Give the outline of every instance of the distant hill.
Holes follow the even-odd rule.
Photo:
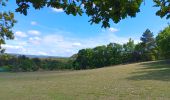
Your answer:
[[[67,58],[69,57],[65,57],[55,56],[51,56],[39,55],[25,55],[26,57],[33,58]],[[7,54],[15,56],[20,56],[25,54],[17,54],[11,53],[7,53]]]

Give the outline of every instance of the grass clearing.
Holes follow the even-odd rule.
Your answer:
[[[170,100],[170,62],[166,61],[160,61],[158,62],[153,62],[139,63],[109,67],[97,69],[88,70],[74,71],[63,71],[41,72],[37,72],[15,73],[0,73],[0,100]]]

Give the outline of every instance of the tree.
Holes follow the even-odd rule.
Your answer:
[[[117,43],[113,43],[114,47],[113,45],[113,55],[114,59],[113,57],[114,61],[114,62],[111,63],[113,64],[121,64],[122,62],[122,56],[123,46],[122,45]]]
[[[114,53],[113,50],[114,44],[113,43],[109,43],[107,46],[107,51],[105,55],[106,59],[106,64],[107,66],[112,64],[112,62],[114,58],[113,57]]]
[[[122,63],[122,48],[123,50],[122,45],[115,43],[110,43],[106,46],[108,47],[105,49],[105,55],[104,53],[103,58],[105,58],[105,66],[118,64]]]
[[[121,19],[125,19],[127,16],[134,17],[136,16],[136,13],[140,11],[139,8],[142,2],[142,0],[16,0],[18,7],[16,10],[16,11],[21,13],[25,15],[27,15],[27,8],[28,10],[31,5],[36,9],[40,9],[46,6],[55,8],[62,9],[64,10],[66,14],[71,14],[75,16],[78,15],[82,15],[83,11],[84,12],[89,16],[91,17],[90,21],[88,22],[91,22],[92,25],[93,23],[100,24],[98,23],[102,22],[102,27],[106,27],[105,28],[110,26],[109,21],[112,20],[116,23],[118,23]]]
[[[4,12],[6,11],[2,12],[4,11],[0,12],[0,54],[4,52],[4,49],[2,48],[2,44],[5,44],[5,40],[8,39],[13,39],[14,37],[12,30],[12,28],[16,22],[16,20],[14,18],[14,14],[11,12]],[[5,1],[0,0],[0,6],[5,6]]]
[[[135,55],[135,60],[138,61],[142,61],[143,49],[144,48],[142,44],[143,43],[139,43],[137,44],[136,44],[134,53]]]
[[[156,38],[156,41],[161,54],[164,58],[168,58],[169,60],[170,56],[170,26],[166,27],[163,31],[160,32]]]
[[[91,49],[81,49],[83,50],[79,50],[79,52],[78,52],[76,60],[74,62],[74,69],[85,69],[94,67],[92,62],[94,61],[92,60],[93,54],[93,50]]]
[[[123,57],[122,58],[124,63],[127,63],[132,62],[137,60],[134,58],[136,58],[134,53],[135,49],[135,47],[134,40],[133,40],[130,38],[128,42],[124,44],[123,45]]]
[[[133,40],[130,38],[128,42],[125,44],[123,46],[125,52],[130,52],[130,53],[134,51],[135,47],[134,40]]]
[[[146,29],[146,30],[143,34],[141,38],[142,43],[144,46],[144,51],[148,51],[155,47],[156,43],[155,45],[155,38],[152,36],[154,36],[152,32],[148,29]]]
[[[141,42],[142,40],[141,44],[143,48],[141,48],[142,50],[143,59],[148,60],[155,60],[156,59],[156,55],[153,55],[156,53],[154,51],[156,47],[156,44],[154,36],[152,32],[148,29],[146,29],[146,30],[143,34],[141,38]]]
[[[33,58],[32,60],[37,66],[39,69],[41,66],[41,60],[38,58]]]
[[[87,15],[91,17],[90,22],[93,23],[100,24],[98,23],[102,22],[102,27],[110,27],[110,23],[109,25],[110,20],[111,20],[116,23],[117,23],[121,20],[126,18],[127,16],[134,17],[136,16],[136,13],[140,12],[140,9],[139,9],[142,2],[146,0],[16,0],[18,7],[16,10],[16,11],[25,14],[23,15],[27,15],[27,11],[31,5],[36,9],[40,9],[47,6],[48,7],[59,8],[64,10],[66,14],[71,14],[75,16],[78,15],[82,15],[82,13],[86,13]],[[155,7],[160,7],[160,8],[156,13],[156,15],[162,17],[166,16],[167,19],[170,18],[170,12],[169,14],[170,8],[170,1],[168,0],[153,0],[155,4]]]
[[[98,46],[93,49],[94,53],[93,56],[93,60],[94,66],[98,68],[103,67],[106,65],[106,56],[105,58],[106,53],[107,49],[106,51],[106,46],[102,45],[104,46]]]
[[[155,7],[159,7],[160,8],[156,13],[156,15],[160,16],[162,19],[162,17],[166,17],[166,19],[169,19],[170,17],[170,0],[153,0],[155,3]]]

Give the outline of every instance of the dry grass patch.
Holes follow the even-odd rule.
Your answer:
[[[111,67],[96,69],[91,70],[73,71],[64,71],[40,72],[18,73],[0,73],[0,100],[105,100],[146,100],[170,100],[170,66],[169,62],[162,61],[160,62],[155,62],[139,63],[126,65],[122,65]]]

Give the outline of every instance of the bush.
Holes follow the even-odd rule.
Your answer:
[[[0,67],[0,72],[6,72],[10,71],[10,66],[4,66]]]

